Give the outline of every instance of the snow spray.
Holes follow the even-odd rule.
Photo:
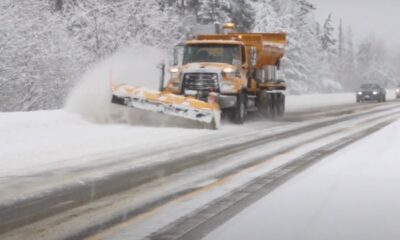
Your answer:
[[[88,71],[84,73],[81,79],[68,95],[65,107],[67,111],[77,113],[86,119],[98,123],[126,122],[132,120],[123,115],[126,109],[111,103],[111,95],[110,80],[115,84],[126,83],[133,86],[144,87],[151,89],[158,90],[159,87],[160,71],[157,66],[162,60],[166,58],[166,54],[163,50],[147,47],[130,46],[119,50],[112,56],[93,65]]]

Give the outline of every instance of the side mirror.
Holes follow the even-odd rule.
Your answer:
[[[160,70],[161,71],[160,76],[160,81],[159,90],[162,91],[164,90],[165,74],[165,68],[166,66],[164,61],[160,62],[157,66]]]
[[[232,65],[233,65],[238,69],[240,69],[241,63],[241,61],[237,59],[233,59],[232,61]]]
[[[163,60],[159,62],[156,67],[160,69],[165,69],[165,61]]]
[[[255,66],[257,62],[257,58],[256,47],[251,47],[250,54],[250,62],[253,67]]]
[[[173,50],[173,66],[178,66],[182,64],[184,51],[184,45],[182,44],[178,44],[180,45],[176,45]]]
[[[178,57],[179,53],[177,52],[179,52],[178,47],[174,47],[173,52],[173,65],[176,66],[178,65],[179,61],[178,62]]]

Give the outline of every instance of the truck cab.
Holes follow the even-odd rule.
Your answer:
[[[188,96],[192,96],[204,101],[209,101],[210,93],[219,104],[221,109],[232,108],[236,106],[236,96],[247,84],[248,62],[245,47],[242,42],[231,40],[227,41],[215,40],[191,40],[186,42],[184,46],[183,57],[181,66],[175,66],[170,69],[171,77],[167,85],[167,90],[173,93]]]

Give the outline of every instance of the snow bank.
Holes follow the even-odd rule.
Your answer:
[[[332,93],[330,94],[318,94],[296,95],[290,95],[286,97],[286,110],[289,112],[294,111],[292,112],[310,110],[317,108],[328,106],[342,105],[351,103],[355,103],[355,93]]]
[[[332,93],[326,94],[318,93],[314,94],[294,95],[288,95],[286,98],[286,112],[294,112],[312,110],[318,108],[332,106],[336,106],[350,104],[356,104],[356,96],[354,91],[350,93]],[[392,89],[388,89],[386,96],[387,100],[391,100],[396,99],[396,92]]]
[[[161,50],[153,48],[134,45],[120,50],[109,58],[95,64],[84,74],[74,89],[70,92],[65,105],[66,110],[72,112],[77,113],[88,120],[99,123],[117,122],[120,120],[115,118],[123,116],[121,108],[110,103],[111,98],[110,79],[115,83],[127,83],[136,86],[140,86],[152,89],[157,89],[159,84],[160,74],[160,70],[156,67],[165,57],[165,53]]]

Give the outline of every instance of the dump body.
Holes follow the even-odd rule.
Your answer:
[[[203,41],[212,40],[217,40],[229,42],[233,40],[234,41],[245,46],[246,48],[246,53],[248,60],[250,57],[250,47],[256,47],[257,58],[255,68],[261,68],[267,65],[277,65],[284,54],[284,48],[286,44],[286,33],[231,33],[227,35],[201,35],[197,37],[197,40]],[[186,43],[190,43],[190,41]]]

